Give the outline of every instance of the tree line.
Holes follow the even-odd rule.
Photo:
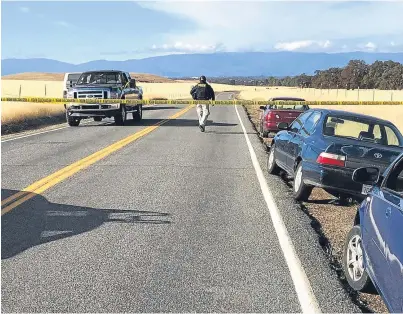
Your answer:
[[[303,74],[296,76],[289,76],[280,78],[272,76],[267,78],[262,77],[245,79],[237,78],[216,78],[209,80],[213,83],[218,83],[234,85],[271,86],[282,86],[293,87],[327,89],[370,89],[393,90],[399,90],[403,89],[403,64],[392,61],[377,61],[372,64],[368,64],[361,60],[351,60],[346,66],[341,68],[335,67],[324,70],[317,70],[314,75]]]

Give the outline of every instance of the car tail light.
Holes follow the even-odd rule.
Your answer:
[[[334,154],[323,152],[318,156],[317,161],[317,163],[324,165],[331,165],[343,167],[345,166],[345,156]]]
[[[268,121],[273,120],[275,116],[273,112],[269,112],[266,117],[267,122]]]

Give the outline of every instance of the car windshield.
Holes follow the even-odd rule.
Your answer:
[[[81,74],[82,73],[78,73],[76,74],[68,74],[68,76],[67,81],[71,81],[75,82],[80,78]]]
[[[270,105],[269,109],[289,110],[304,110],[304,105],[294,105],[282,104],[280,105]]]
[[[374,121],[366,120],[355,117],[328,116],[325,121],[323,132],[323,135],[340,137],[374,143],[387,146],[403,146],[400,134],[391,126]]]
[[[121,81],[120,74],[116,72],[90,72],[86,73],[83,73],[78,80],[77,85],[90,84],[114,84],[121,83]]]

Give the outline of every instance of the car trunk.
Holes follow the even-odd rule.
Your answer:
[[[362,167],[378,167],[382,173],[386,169],[396,158],[403,150],[403,147],[386,146],[360,141],[350,140],[345,138],[341,139],[334,137],[333,144],[326,149],[326,152],[335,154],[345,156],[345,167],[352,169],[356,169]]]
[[[305,111],[295,110],[285,110],[273,109],[275,110],[270,110],[270,120],[272,121],[285,122],[289,124],[293,122],[300,114],[304,112]]]

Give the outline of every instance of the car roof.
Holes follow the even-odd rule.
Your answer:
[[[294,101],[305,101],[305,99],[296,97],[273,97],[268,100],[275,101],[287,100]]]
[[[341,115],[347,117],[353,117],[360,118],[364,120],[369,120],[385,124],[393,125],[393,123],[387,120],[381,119],[373,116],[362,114],[347,111],[341,110],[330,109],[320,108],[311,108],[312,112],[313,110],[323,112],[332,115]]]
[[[123,73],[126,71],[118,70],[95,70],[91,71],[86,71],[81,73],[96,73],[111,72],[116,72]]]

